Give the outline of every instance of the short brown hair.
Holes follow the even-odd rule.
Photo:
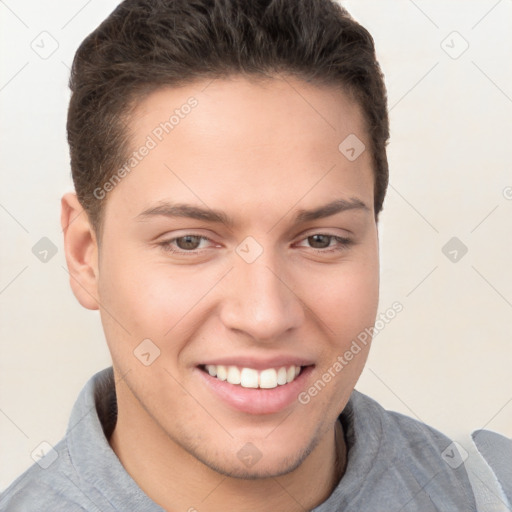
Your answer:
[[[93,193],[106,182],[127,159],[130,149],[129,116],[139,99],[161,87],[181,85],[202,79],[226,77],[233,74],[266,75],[284,72],[313,83],[336,86],[351,94],[362,109],[370,139],[375,179],[374,207],[376,218],[382,207],[388,183],[388,167],[386,149],[389,133],[386,91],[382,73],[376,58],[373,39],[367,30],[351,18],[347,11],[332,0],[125,0],[82,42],[74,58],[69,85],[72,92],[68,113],[67,127],[70,150],[72,175],[78,199],[86,211],[95,230],[99,233],[102,219],[102,201]]]

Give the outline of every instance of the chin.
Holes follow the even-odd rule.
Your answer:
[[[222,453],[217,452],[208,454],[192,453],[195,458],[214,471],[228,477],[246,480],[255,480],[279,477],[293,472],[300,466],[316,446],[316,442],[312,442],[307,449],[303,449],[297,453],[297,446],[293,447],[290,453],[286,454],[273,452],[272,455],[266,455],[258,450],[254,445],[248,443],[232,457],[222,457]]]
[[[262,459],[254,464],[252,467],[246,467],[241,463],[235,463],[230,466],[226,463],[210,464],[206,463],[209,467],[218,473],[228,477],[244,480],[258,480],[279,477],[291,473],[299,467],[304,460],[295,456],[293,461],[283,460],[263,464]]]

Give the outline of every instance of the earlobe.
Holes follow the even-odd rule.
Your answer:
[[[61,200],[61,224],[64,235],[64,245],[67,265],[70,276],[70,285],[75,296],[81,305],[88,309],[95,310],[99,309],[98,286],[98,246],[95,232],[89,221],[88,215],[83,209],[75,193],[66,193]]]

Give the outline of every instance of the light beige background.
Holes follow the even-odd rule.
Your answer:
[[[471,430],[486,427],[512,437],[512,69],[511,0],[422,0],[355,0],[342,2],[373,34],[388,86],[392,136],[389,147],[390,185],[380,224],[381,252],[381,312],[397,300],[405,308],[375,339],[370,358],[357,388],[378,400],[385,407],[418,418],[462,442]],[[65,128],[69,66],[79,42],[109,14],[117,1],[6,1],[0,3],[0,45],[4,48],[0,78],[1,138],[0,228],[2,235],[0,270],[0,490],[32,463],[31,453],[43,440],[55,445],[64,435],[72,405],[89,376],[110,364],[98,313],[83,310],[71,294],[65,264],[59,218],[59,197],[71,188]],[[31,249],[45,235],[57,246],[58,252],[49,262],[41,263]],[[468,248],[468,253],[454,263],[441,250],[455,236]],[[44,36],[46,52],[55,45],[45,31],[59,44],[55,52],[45,60],[32,49]]]

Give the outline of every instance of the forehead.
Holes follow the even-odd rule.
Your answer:
[[[172,200],[209,203],[234,208],[247,206],[248,201],[265,205],[305,201],[304,206],[316,200],[317,196],[356,197],[371,205],[373,198],[373,173],[371,167],[370,151],[363,151],[357,159],[351,161],[343,151],[343,141],[356,137],[362,147],[370,148],[360,107],[345,93],[332,87],[319,87],[291,77],[281,77],[257,81],[239,77],[206,80],[178,88],[162,88],[141,99],[129,122],[133,152],[138,154],[145,146],[150,147],[110,194],[108,203],[117,201],[122,194],[125,207],[147,209],[157,202]]]
[[[324,85],[315,85],[291,76],[280,75],[270,78],[243,77],[237,75],[220,79],[198,81],[178,88],[160,88],[140,100],[131,119],[131,129],[134,134],[150,133],[156,128],[158,138],[158,127],[154,125],[155,120],[163,124],[170,119],[172,128],[166,135],[173,131],[185,133],[187,127],[195,131],[196,137],[207,136],[204,143],[213,138],[218,143],[229,135],[231,144],[235,135],[239,135],[246,147],[259,143],[283,140],[311,143],[315,138],[317,143],[324,140],[327,144],[345,134],[357,133],[364,137],[366,133],[364,118],[359,104],[342,89]],[[242,139],[247,133],[258,139]],[[189,103],[194,103],[195,107],[189,108]],[[181,123],[185,118],[189,118],[186,123]],[[304,131],[306,123],[310,129]]]

